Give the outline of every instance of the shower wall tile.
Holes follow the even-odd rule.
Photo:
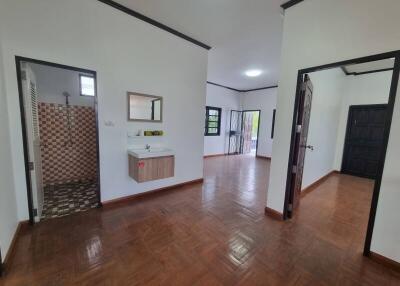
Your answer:
[[[43,181],[44,185],[82,180],[83,181],[92,180],[96,178],[97,172],[96,133],[95,113],[94,109],[90,107],[78,106],[70,106],[70,123],[68,125],[67,106],[62,104],[42,103],[39,103],[39,119],[41,146],[41,150]]]

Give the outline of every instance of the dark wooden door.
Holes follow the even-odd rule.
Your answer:
[[[382,104],[380,105],[368,105],[350,106],[349,111],[346,136],[343,155],[342,166],[342,173],[344,173],[367,178],[375,179],[377,173],[379,161],[382,152],[384,135],[384,130],[387,111],[387,104]]]
[[[311,81],[308,75],[305,75],[301,88],[300,100],[297,118],[297,126],[295,144],[295,154],[294,158],[292,175],[291,186],[291,196],[292,200],[289,208],[297,208],[299,204],[301,192],[301,188],[303,175],[304,163],[306,148],[312,148],[312,146],[307,146],[307,140],[311,110],[313,90],[313,86]]]

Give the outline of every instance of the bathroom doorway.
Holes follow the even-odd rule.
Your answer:
[[[19,92],[24,151],[25,167],[30,222],[32,223],[82,212],[101,205],[100,195],[97,102],[96,79],[96,72],[88,70],[20,57],[16,57],[17,75]]]

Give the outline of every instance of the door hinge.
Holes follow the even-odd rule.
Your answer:
[[[292,173],[297,173],[297,167],[298,166],[294,165],[292,167]]]
[[[34,170],[34,162],[29,162],[28,166],[29,164],[29,170],[32,171]]]
[[[296,128],[296,133],[301,133],[302,127],[302,125],[297,125]]]
[[[293,205],[291,202],[288,206],[288,211],[291,212],[293,211]]]

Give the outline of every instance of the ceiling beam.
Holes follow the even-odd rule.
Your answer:
[[[278,88],[278,85],[274,85],[272,86],[268,86],[259,88],[244,90],[240,91],[242,92],[248,92],[253,91],[264,90],[269,89]]]
[[[98,0],[98,1],[108,5],[116,9],[136,18],[148,23],[163,30],[192,43],[205,49],[209,50],[212,48],[211,47],[203,43],[184,34],[174,29],[159,22],[131,9],[116,2],[111,0]]]
[[[291,0],[287,2],[285,2],[285,3],[281,5],[281,9],[282,8],[285,10],[295,5],[304,1],[305,0]]]
[[[231,90],[239,92],[240,92],[242,91],[234,88],[233,88],[223,85],[208,81],[207,80],[207,84],[208,84],[220,87]]]
[[[347,76],[351,75],[356,76],[368,74],[373,73],[389,71],[393,70],[393,68],[377,69],[368,71],[360,72],[350,72],[345,68],[347,67],[342,66],[341,68],[345,75]]]
[[[262,90],[276,88],[278,88],[278,85],[268,86],[259,88],[251,89],[247,89],[245,90],[241,89],[237,89],[223,85],[208,81],[207,80],[207,84],[213,85],[224,88],[238,92],[246,92]]]
[[[342,66],[341,68],[344,73],[346,76],[351,74],[347,71],[346,67]]]

